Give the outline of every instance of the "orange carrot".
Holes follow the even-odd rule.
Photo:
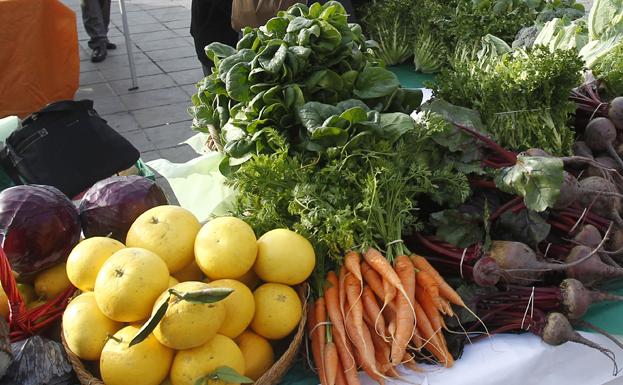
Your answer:
[[[425,271],[419,271],[416,276],[418,286],[425,290],[428,293],[436,307],[442,314],[450,316],[454,316],[454,314],[450,304],[446,299],[440,296],[438,283],[430,274]]]
[[[412,303],[415,296],[415,272],[414,267],[410,260],[407,256],[402,255],[395,258],[395,269],[406,292],[406,297],[402,296],[397,296],[395,300],[396,314],[396,331],[395,336],[392,342],[391,353],[391,363],[396,366],[401,362],[409,342],[413,338],[416,321]]]
[[[351,273],[361,282],[363,282],[362,273],[360,267],[360,254],[356,252],[351,250],[352,251],[347,252],[344,258],[344,264],[350,273]]]
[[[368,315],[372,322],[371,328],[376,332],[373,334],[378,334],[385,337],[386,329],[386,325],[385,320],[381,312],[381,310],[373,293],[369,286],[365,285],[363,291],[363,295],[362,295],[364,310]]]
[[[338,366],[339,360],[336,346],[333,340],[331,332],[331,326],[327,326],[327,332],[326,339],[327,343],[324,347],[324,354],[323,354],[325,377],[327,385],[335,385],[337,376]]]
[[[314,331],[312,334],[312,341],[315,337],[317,340],[318,348],[320,351],[320,359],[318,363],[317,361],[317,366],[320,380],[323,385],[327,384],[326,379],[324,364],[324,349],[326,342],[326,334],[325,327],[324,323],[326,323],[326,310],[324,297],[320,297],[316,299],[315,306],[315,312],[316,324],[314,327]]]
[[[371,333],[373,344],[375,348],[375,354],[376,360],[380,367],[381,372],[384,374],[388,374],[391,376],[398,376],[398,374],[395,370],[394,366],[389,362],[390,350],[390,345],[380,336],[375,333]],[[371,328],[374,326],[369,323],[369,327]]]
[[[422,370],[417,364],[414,358],[411,354],[408,353],[407,352],[403,358],[403,362],[404,366],[415,372],[421,372]]]
[[[371,339],[371,335],[367,327],[364,326],[363,321],[363,313],[361,318],[357,319],[355,317],[355,312],[350,311],[346,313],[345,323],[346,329],[355,348],[355,356],[360,358],[361,362],[361,365],[370,376],[376,379],[373,374],[377,377],[382,377],[382,374],[377,370],[373,344]],[[356,283],[356,277],[352,278]],[[360,331],[356,325],[359,324]],[[350,296],[347,292],[348,297],[352,296],[352,292]],[[359,305],[361,305],[361,301],[359,300]],[[355,298],[356,302],[358,299]]]
[[[432,326],[435,331],[439,331],[443,326],[443,318],[440,316],[439,311],[429,294],[424,290],[420,290],[416,289],[415,293],[416,301],[420,304]]]
[[[396,295],[396,288],[392,285],[388,279],[383,279],[382,281],[383,285],[383,289],[385,293],[384,299],[384,306],[393,304],[393,300],[395,299]]]
[[[336,385],[348,385],[344,371],[344,370],[340,361],[338,359],[338,364],[336,381]]]
[[[352,314],[355,329],[357,333],[356,336],[350,335],[351,340],[361,340],[363,343],[364,354],[366,349],[372,349],[372,346],[366,346],[366,342],[364,338],[363,311],[363,307],[360,289],[360,283],[353,274],[347,274],[345,277],[345,284],[347,303],[348,301],[347,320],[349,314]]]
[[[327,280],[328,284],[324,293],[328,316],[333,326],[333,336],[344,373],[347,385],[360,385],[360,381],[357,372],[357,366],[354,359],[352,349],[348,340],[340,307],[339,296],[340,296],[339,289],[338,279],[334,271],[330,271],[327,275]]]
[[[466,307],[466,306],[462,299],[454,289],[448,285],[446,281],[441,276],[437,271],[424,257],[417,255],[413,255],[411,259],[414,265],[418,270],[426,272],[432,276],[434,280],[438,283],[440,295],[448,300],[453,304],[458,305],[456,306]]]
[[[345,319],[346,297],[345,282],[345,278],[347,271],[347,269],[343,266],[341,266],[339,272],[339,281],[338,285],[339,289],[338,294],[339,292],[339,297],[340,311],[342,315],[342,318]]]
[[[417,350],[421,350],[423,347],[424,341],[418,328],[416,326],[416,329],[413,337],[411,341],[414,345]]]
[[[414,300],[414,306],[418,321],[417,327],[421,334],[421,336],[424,340],[424,347],[432,353],[437,359],[441,363],[448,367],[452,358],[448,356],[446,347],[442,345],[441,341],[434,330],[424,310],[418,302]]]
[[[362,261],[361,266],[361,270],[364,281],[372,290],[376,296],[380,299],[385,299],[385,291],[384,291],[382,279],[378,273],[373,269],[370,266],[366,261]]]
[[[317,329],[315,329],[316,324],[317,326],[315,305],[309,302],[308,307],[308,318],[307,322],[308,332],[311,342],[311,349],[314,363],[316,367],[318,372],[319,378],[321,378],[321,368],[323,365],[321,353],[322,349],[318,336]]]
[[[364,259],[382,278],[387,280],[391,285],[400,291],[404,294],[404,288],[401,283],[400,279],[392,267],[384,256],[377,250],[373,248],[369,248],[364,254]]]

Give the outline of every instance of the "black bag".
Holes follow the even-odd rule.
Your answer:
[[[70,197],[77,195],[96,182],[129,168],[139,159],[140,153],[132,144],[107,124],[95,111],[91,100],[72,101],[68,100],[53,103],[34,113],[22,122],[22,127],[13,132],[7,139],[5,148],[0,152],[0,161],[7,172],[17,184],[25,183],[50,185],[57,188]]]

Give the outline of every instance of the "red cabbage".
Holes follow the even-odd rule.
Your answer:
[[[81,231],[78,211],[70,199],[55,187],[40,185],[20,185],[3,190],[0,194],[0,240],[13,270],[21,274],[29,274],[41,271],[65,259],[79,240]]]
[[[138,216],[152,207],[169,204],[162,189],[153,181],[143,177],[135,176],[114,176],[98,182],[91,187],[84,195],[80,204],[80,217],[85,237],[100,236],[109,236],[124,243],[128,230]]]

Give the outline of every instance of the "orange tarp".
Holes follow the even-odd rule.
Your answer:
[[[57,0],[0,0],[0,118],[9,115],[18,115],[22,118],[54,101],[72,99],[79,86],[80,61],[79,56],[75,13]]]

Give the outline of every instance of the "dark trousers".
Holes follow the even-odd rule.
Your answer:
[[[110,20],[110,14],[111,0],[80,0],[82,17],[85,29],[90,38],[88,44],[91,49],[97,48],[98,47],[103,48],[108,40],[107,38],[108,28]]]

